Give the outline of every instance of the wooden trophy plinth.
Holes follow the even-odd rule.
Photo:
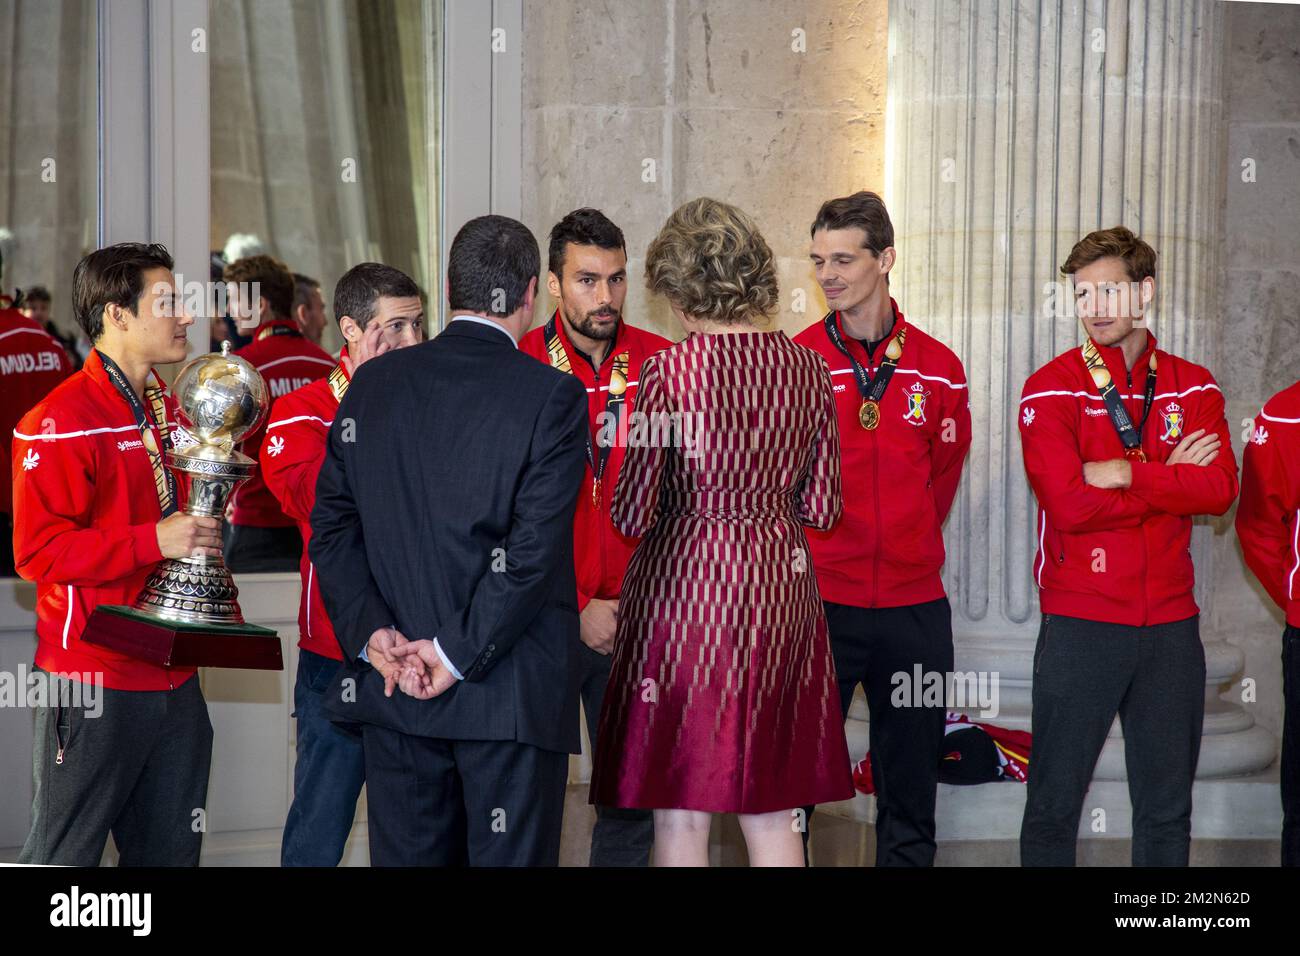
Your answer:
[[[185,623],[162,619],[127,606],[101,605],[94,610],[82,634],[83,640],[141,660],[168,667],[213,667],[274,670],[284,670],[280,637],[274,629],[246,624]]]

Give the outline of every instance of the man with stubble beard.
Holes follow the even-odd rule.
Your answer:
[[[580,380],[587,392],[589,417],[588,462],[574,517],[574,550],[581,618],[581,691],[590,742],[594,750],[604,691],[609,678],[619,596],[626,567],[637,542],[619,534],[611,519],[610,505],[623,458],[642,362],[650,355],[672,344],[665,338],[627,324],[621,316],[627,289],[625,241],[621,230],[598,210],[583,207],[568,214],[552,229],[549,240],[547,289],[559,305],[544,325],[526,334],[520,343],[520,350]],[[598,806],[589,859],[592,866],[647,866],[653,839],[653,818],[649,811]]]

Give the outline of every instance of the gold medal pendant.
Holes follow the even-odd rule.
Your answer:
[[[601,507],[601,483],[600,479],[593,480],[592,497],[593,506],[599,511]]]
[[[880,419],[880,407],[877,401],[870,399],[865,399],[862,404],[859,411],[859,419],[861,427],[866,430],[875,430],[878,426]]]

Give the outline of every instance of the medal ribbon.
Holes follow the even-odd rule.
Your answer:
[[[261,341],[269,337],[287,335],[301,337],[301,333],[298,329],[290,327],[286,325],[269,325],[256,332],[255,341]]]
[[[169,432],[163,396],[165,389],[152,370],[145,386],[145,404],[141,402],[118,365],[105,354],[96,350],[111,381],[130,407],[152,466],[157,494],[163,518],[177,511],[177,492],[174,475],[164,466],[162,449],[169,443]],[[161,437],[162,447],[156,447],[153,431],[155,423]]]
[[[869,371],[862,366],[848,348],[836,322],[836,312],[832,311],[826,315],[823,321],[829,338],[836,347],[848,358],[851,363],[859,392],[864,400],[880,403],[901,357],[905,339],[906,326],[900,326],[890,346],[886,350],[886,355],[873,381]]]
[[[1111,421],[1125,448],[1127,457],[1145,457],[1141,450],[1142,440],[1141,435],[1152,408],[1156,391],[1157,361],[1154,348],[1150,357],[1146,382],[1143,413],[1140,423],[1135,427],[1124,405],[1110,373],[1097,347],[1089,337],[1080,349],[1084,363],[1101,394]]]
[[[341,403],[349,385],[349,380],[342,366],[337,364],[327,376],[329,387],[337,402]]]
[[[616,428],[625,397],[630,353],[625,350],[614,357],[605,411],[611,413]],[[556,312],[546,324],[544,334],[549,360],[552,367],[566,374],[572,374],[571,365],[556,328]],[[602,445],[597,456],[593,448],[592,436],[588,428],[586,448],[588,463],[598,490],[613,444]],[[622,387],[615,393],[615,383],[620,383]]]

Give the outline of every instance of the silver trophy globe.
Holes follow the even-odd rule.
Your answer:
[[[258,463],[236,449],[239,442],[263,423],[269,404],[269,391],[265,380],[249,362],[229,353],[229,343],[223,343],[222,352],[204,354],[183,366],[171,388],[178,405],[182,428],[196,442],[181,447],[175,441],[165,460],[187,482],[186,514],[222,519],[227,502],[237,486],[255,473]],[[238,590],[221,556],[199,555],[161,561],[150,575],[133,608],[158,618],[190,624],[241,624],[245,622],[237,601]]]

